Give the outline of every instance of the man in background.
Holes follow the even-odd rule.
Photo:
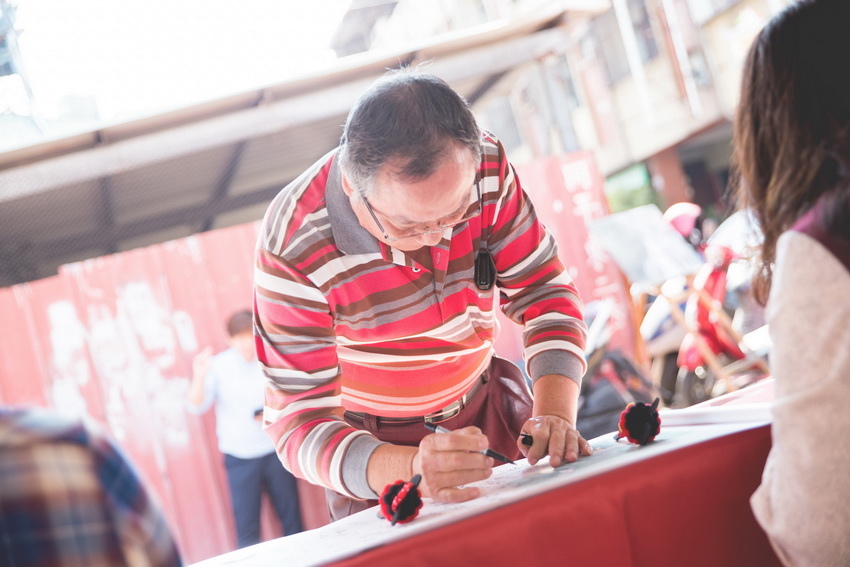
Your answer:
[[[229,485],[239,548],[260,543],[260,513],[263,490],[267,492],[284,529],[285,536],[303,531],[296,480],[281,464],[269,436],[263,431],[261,418],[265,380],[256,357],[254,345],[252,311],[244,310],[233,314],[227,324],[229,348],[213,357],[211,347],[201,351],[193,361],[193,379],[188,393],[189,410],[200,415],[215,404],[216,428],[219,449],[223,454]]]

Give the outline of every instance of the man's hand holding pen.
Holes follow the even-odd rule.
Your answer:
[[[424,496],[439,502],[463,502],[479,497],[482,490],[467,485],[490,477],[497,460],[484,454],[490,448],[487,438],[478,427],[471,426],[451,432],[440,427],[437,433],[423,438],[419,445],[419,449],[413,460],[413,473],[423,475],[420,487]],[[592,448],[568,420],[554,415],[542,415],[530,419],[524,424],[518,444],[521,451],[527,456],[529,464],[535,464],[548,454],[550,463],[554,468],[566,462],[574,462],[580,455],[587,456],[592,454]]]
[[[471,500],[480,496],[481,492],[479,488],[464,485],[491,477],[495,460],[481,453],[490,447],[487,438],[478,427],[471,426],[446,433],[438,433],[425,436],[419,444],[419,450],[414,458],[413,467],[414,474],[422,474],[422,480],[419,487],[425,496],[439,502],[461,502]]]

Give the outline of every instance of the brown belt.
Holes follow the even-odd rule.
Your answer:
[[[456,401],[449,405],[437,411],[423,416],[401,417],[389,417],[377,416],[381,422],[404,423],[439,423],[447,420],[457,415],[478,392],[486,382],[486,377],[483,373],[472,387]],[[345,416],[354,418],[360,420],[365,420],[368,414],[359,412],[346,411]]]

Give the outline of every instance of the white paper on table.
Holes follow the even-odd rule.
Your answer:
[[[644,447],[613,439],[613,432],[590,440],[594,454],[554,469],[544,460],[531,467],[524,458],[515,465],[506,464],[496,467],[491,478],[472,485],[483,487],[484,495],[472,501],[453,504],[439,504],[426,499],[418,517],[410,523],[393,525],[378,516],[378,507],[369,509],[322,527],[248,547],[197,563],[193,567],[221,567],[235,565],[250,565],[256,567],[302,567],[319,565],[353,556],[361,552],[454,522],[599,474],[649,458],[715,438],[763,425],[768,420],[755,420],[673,427],[662,419],[662,430],[654,441]]]
[[[731,404],[727,406],[703,407],[694,407],[678,409],[659,410],[663,432],[665,426],[703,425],[710,424],[760,422],[758,423],[772,422],[770,403],[758,402],[756,403],[749,403]]]

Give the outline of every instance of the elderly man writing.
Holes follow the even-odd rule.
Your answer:
[[[477,498],[478,488],[462,486],[489,477],[494,460],[478,452],[489,447],[514,459],[526,454],[532,464],[547,455],[554,466],[591,451],[575,427],[579,384],[585,368],[583,349],[586,329],[581,314],[581,301],[557,254],[556,242],[539,221],[497,137],[480,129],[466,102],[442,80],[414,70],[389,72],[358,99],[349,115],[340,145],[281,191],[267,211],[256,252],[255,311],[258,356],[267,376],[265,421],[282,463],[297,476],[327,487],[333,520],[367,507],[389,483],[421,473],[423,495],[447,503]],[[524,352],[533,390],[533,399],[520,369],[493,354],[497,306],[524,328]],[[430,434],[424,424],[439,424],[453,433]],[[520,432],[534,436],[531,448],[519,442]]]

